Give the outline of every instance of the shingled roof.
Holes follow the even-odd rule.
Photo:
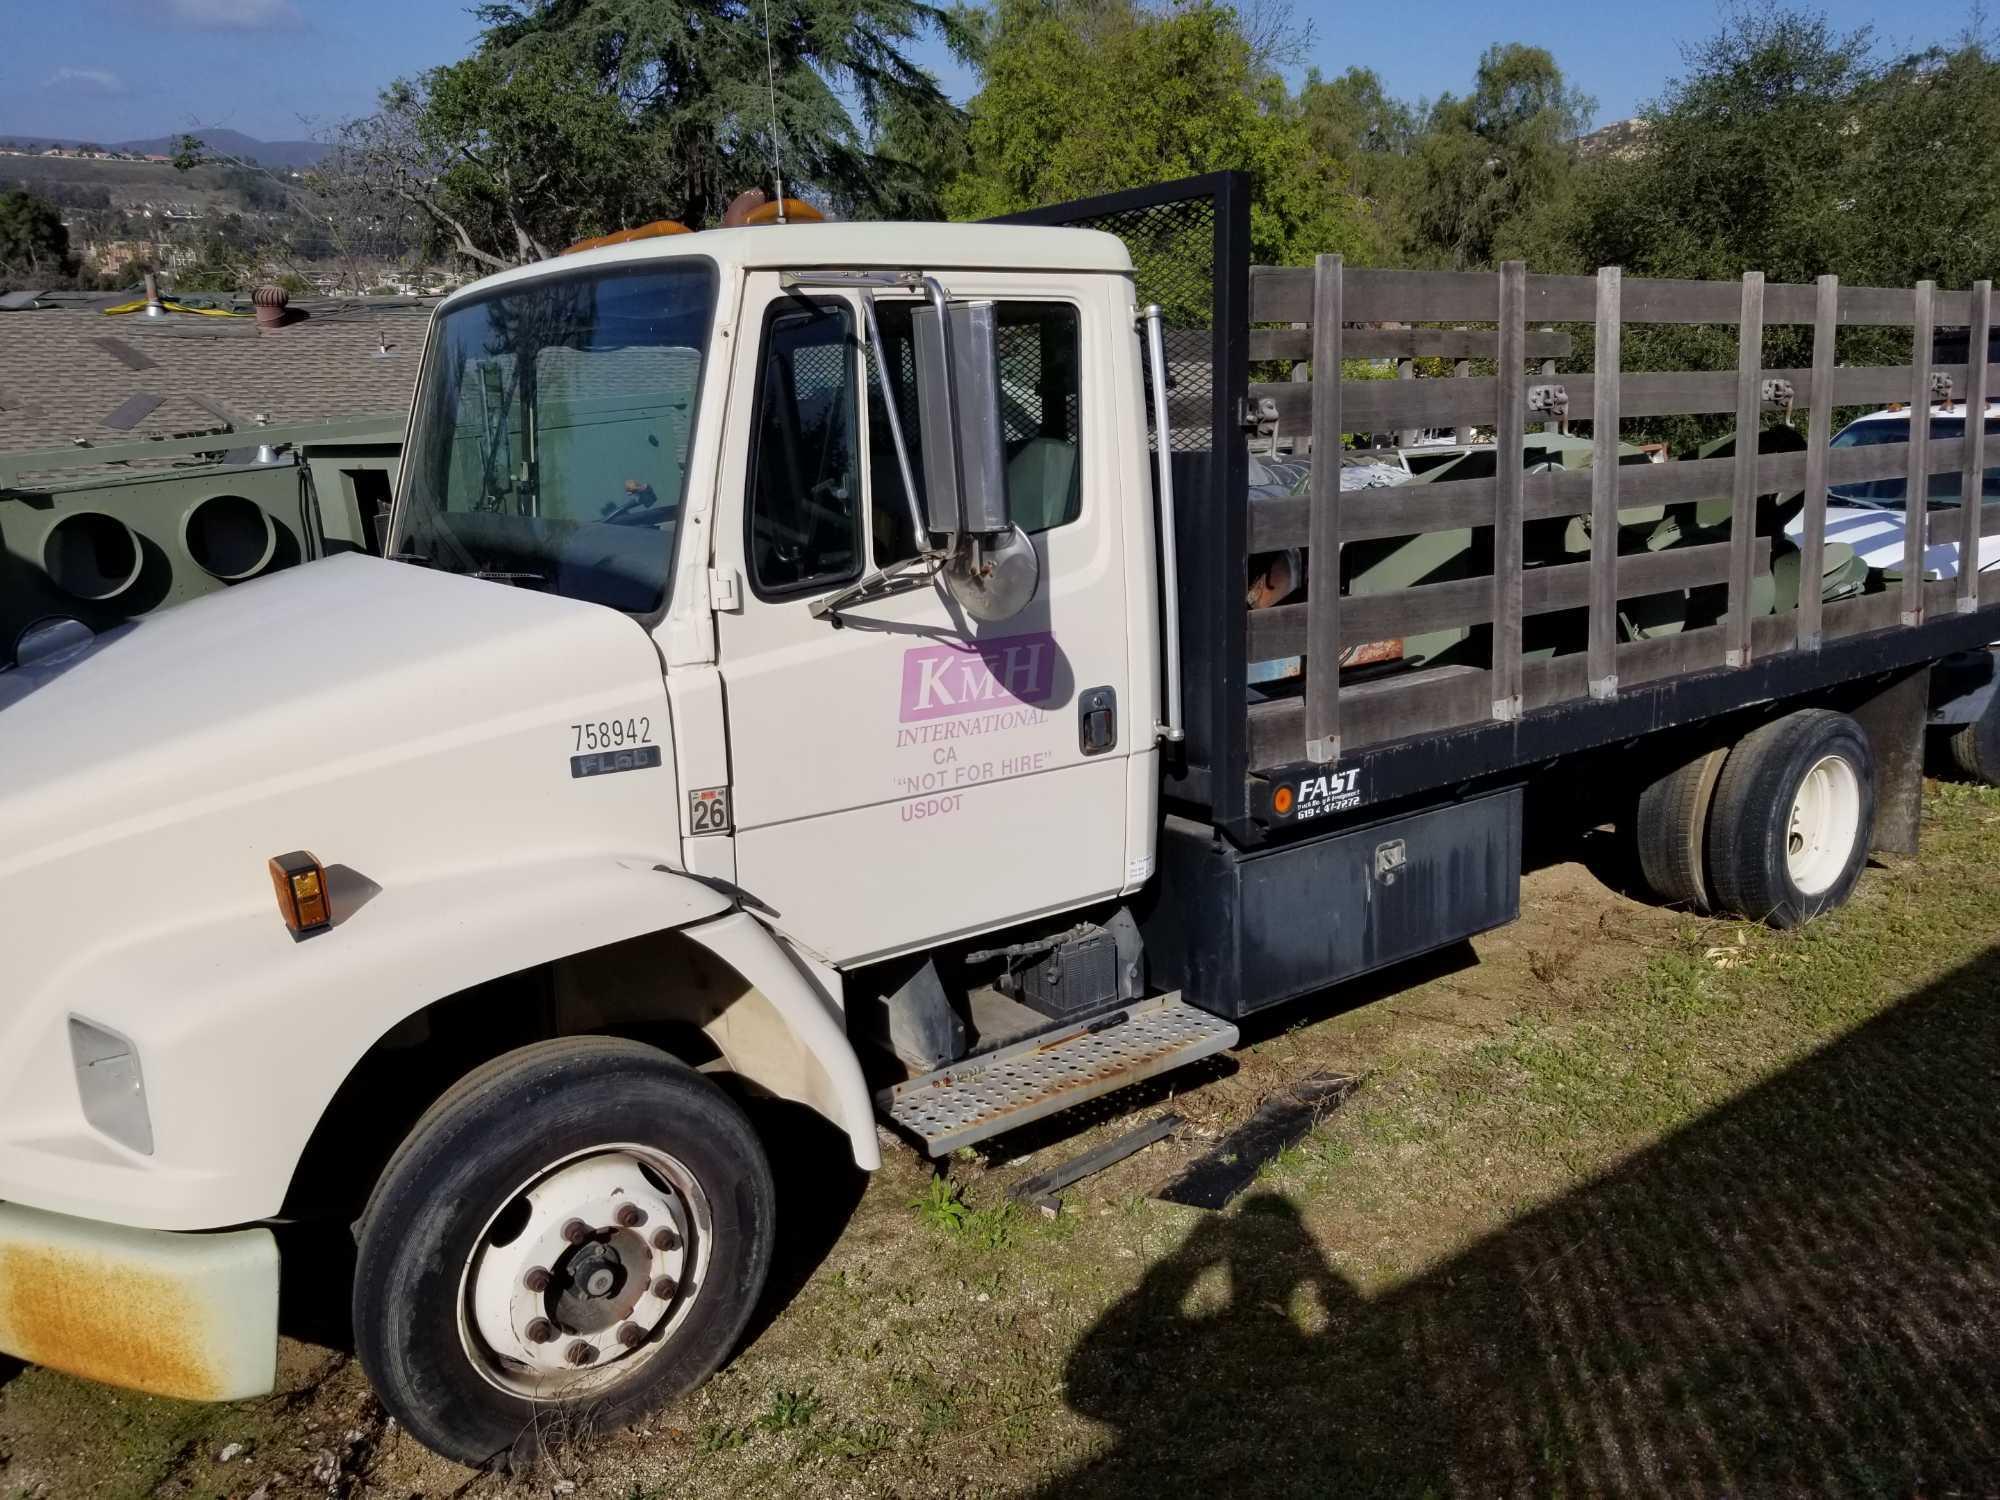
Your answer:
[[[95,446],[142,439],[254,432],[258,426],[325,422],[380,414],[400,419],[408,408],[431,302],[413,299],[303,301],[292,305],[293,322],[265,330],[251,317],[216,318],[187,313],[106,315],[102,308],[130,298],[46,299],[30,310],[0,311],[0,452]]]

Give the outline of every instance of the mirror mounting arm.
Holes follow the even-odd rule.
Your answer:
[[[960,532],[955,528],[942,552],[930,544],[930,531],[917,499],[913,468],[897,405],[889,388],[886,347],[881,336],[874,295],[877,289],[922,291],[945,323],[949,296],[936,277],[916,270],[864,271],[782,271],[779,284],[787,290],[811,287],[860,291],[869,347],[882,377],[886,412],[917,544],[924,559],[936,562],[957,554]],[[947,357],[951,351],[946,327]]]
[[[914,473],[901,421],[895,391],[891,388],[886,345],[882,340],[873,289],[863,288],[861,298],[870,352],[882,383],[884,404],[906,501],[913,527],[913,538],[920,551],[927,557],[932,554],[927,524],[918,502]]]

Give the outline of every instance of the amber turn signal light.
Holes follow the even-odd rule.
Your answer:
[[[301,850],[271,858],[268,866],[283,920],[294,936],[301,937],[331,927],[332,921],[324,869],[314,854]]]

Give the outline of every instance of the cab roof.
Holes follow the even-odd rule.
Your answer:
[[[1121,239],[1101,231],[1059,227],[954,223],[842,222],[728,228],[659,236],[564,255],[495,274],[459,290],[441,304],[440,312],[460,301],[509,285],[577,271],[691,257],[711,258],[722,270],[909,269],[928,271],[979,269],[1131,273],[1133,263]]]

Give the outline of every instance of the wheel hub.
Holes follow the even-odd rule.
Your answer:
[[[1860,830],[1860,781],[1852,765],[1842,756],[1826,755],[1808,769],[1795,794],[1786,831],[1787,873],[1802,895],[1814,896],[1830,888],[1846,867]]]
[[[558,1377],[565,1389],[620,1376],[661,1347],[660,1333],[690,1304],[698,1289],[694,1251],[706,1227],[705,1204],[690,1176],[664,1170],[666,1158],[615,1147],[560,1165],[529,1185],[490,1221],[467,1266],[464,1304],[472,1333],[487,1353],[477,1362],[497,1384],[521,1394],[542,1395]]]

